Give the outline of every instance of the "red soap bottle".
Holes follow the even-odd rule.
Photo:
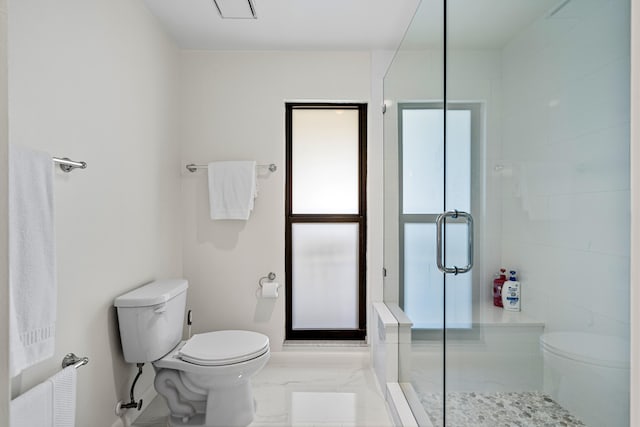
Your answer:
[[[493,300],[494,306],[503,307],[502,298],[502,288],[506,280],[506,269],[502,268],[500,270],[500,275],[494,279],[493,284]]]

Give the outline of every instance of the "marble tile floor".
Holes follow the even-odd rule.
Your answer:
[[[250,427],[298,426],[303,427],[321,426],[326,427],[392,427],[393,423],[387,411],[384,399],[369,363],[369,351],[318,351],[286,351],[273,353],[266,367],[253,378],[254,397],[256,401],[256,416]],[[166,427],[168,411],[163,399],[158,395],[137,419],[131,427]]]

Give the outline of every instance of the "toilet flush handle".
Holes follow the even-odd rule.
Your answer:
[[[154,310],[155,313],[158,314],[164,313],[166,310],[166,306],[167,306],[166,302],[163,302],[155,307]]]

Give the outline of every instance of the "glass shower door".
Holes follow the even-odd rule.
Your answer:
[[[384,79],[385,112],[384,117],[384,167],[385,171],[384,250],[385,267],[384,300],[392,312],[403,311],[413,325],[411,332],[411,342],[399,345],[398,361],[399,365],[398,380],[422,426],[433,421],[442,425],[442,410],[428,414],[423,408],[422,396],[442,395],[444,388],[444,275],[438,271],[436,263],[436,218],[445,210],[444,171],[444,75],[443,71],[444,57],[444,2],[440,0],[423,0]]]
[[[478,299],[473,290],[474,237],[473,216],[477,199],[472,193],[471,181],[476,172],[472,165],[478,143],[481,105],[473,103],[457,103],[445,114],[442,103],[433,102],[407,103],[398,104],[399,137],[400,211],[400,306],[413,323],[412,330],[413,345],[411,357],[412,370],[405,386],[405,393],[414,393],[429,404],[429,415],[436,424],[444,422],[443,389],[446,385],[445,366],[447,337],[473,337],[479,329],[472,322]]]
[[[628,376],[629,312],[609,297],[611,292],[626,300],[629,294],[629,0],[564,0],[505,2],[466,0],[447,0],[445,15],[445,76],[447,120],[446,146],[455,138],[448,123],[460,101],[480,103],[483,127],[471,161],[473,193],[479,202],[471,205],[477,225],[476,250],[482,257],[473,269],[478,300],[474,304],[473,328],[477,332],[468,337],[455,335],[456,327],[445,318],[445,425],[543,425],[563,423],[570,426],[628,426]],[[501,266],[513,272],[520,291],[516,312],[493,306],[493,278]],[[457,291],[446,275],[445,301],[456,297]]]
[[[520,1],[456,0],[423,0],[385,77],[385,279],[384,298],[388,306],[397,305],[413,323],[410,345],[399,344],[399,380],[420,426],[478,426],[512,425],[627,426],[629,421],[629,238],[629,18],[630,0],[526,0]],[[512,271],[520,286],[520,310],[510,311],[494,305],[493,276],[503,267]],[[441,231],[442,253],[438,255],[438,214],[453,210]],[[473,243],[469,249],[470,226],[455,210],[473,215]],[[473,268],[462,275],[460,270],[468,265],[473,252]],[[443,275],[437,268],[438,261],[452,273]]]

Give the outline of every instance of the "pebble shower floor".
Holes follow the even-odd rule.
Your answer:
[[[553,427],[559,426],[566,427],[581,427],[586,425],[548,396],[540,392],[503,392],[493,393],[453,392],[447,394],[447,425],[462,427]],[[441,393],[422,394],[421,400],[431,420],[435,427],[442,427],[442,411],[443,405]]]

